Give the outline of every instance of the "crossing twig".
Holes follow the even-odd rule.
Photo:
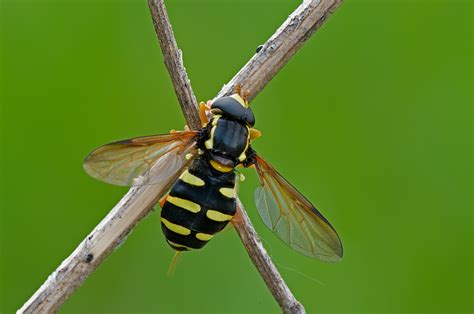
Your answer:
[[[17,313],[48,313],[57,311],[64,302],[119,244],[122,243],[137,223],[150,212],[160,196],[169,189],[175,178],[171,178],[162,185],[145,185],[133,187],[90,234],[86,237],[72,253],[48,278],[29,300],[19,309]],[[263,46],[219,93],[217,97],[232,93],[237,82],[250,92],[249,98],[253,99],[279,71],[305,42],[323,23],[326,19],[340,4],[343,0],[304,0],[302,4],[297,8]],[[189,127],[195,129],[200,126],[196,105],[196,100],[184,67],[181,52],[177,46],[167,14],[162,0],[148,0],[158,38],[163,52],[165,64],[170,74],[180,104]],[[241,218],[234,224],[251,258],[277,301],[285,313],[304,313],[304,308],[293,296],[269,258],[239,200],[238,205]]]

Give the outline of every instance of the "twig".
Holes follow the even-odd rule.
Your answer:
[[[17,312],[22,313],[48,313],[57,311],[64,302],[118,245],[122,243],[138,222],[149,213],[161,195],[168,190],[176,178],[172,178],[162,185],[144,185],[133,187],[90,234],[79,245],[76,249],[48,278],[38,290]],[[219,93],[218,97],[231,93],[237,83],[241,83],[244,88],[250,91],[250,99],[254,98],[291,57],[337,7],[342,0],[305,0],[266,43],[261,51],[251,59]],[[195,130],[200,126],[196,105],[197,101],[192,91],[182,60],[181,52],[178,48],[162,0],[148,0],[154,23],[163,53],[166,65],[172,79],[175,90],[188,125]],[[284,312],[289,313],[304,313],[304,308],[293,296],[274,266],[262,245],[240,201],[238,201],[239,212],[242,218],[234,224],[252,260]],[[144,178],[138,178],[139,183]]]
[[[201,126],[200,119],[197,110],[197,102],[185,69],[182,59],[182,54],[177,45],[163,0],[148,0],[148,4],[151,11],[157,37],[163,53],[164,61],[170,76],[188,126],[192,129],[198,130]],[[240,200],[238,200],[239,219],[233,221],[235,227],[249,255],[272,293],[284,312],[297,313],[304,313],[304,309],[300,303],[294,297],[281,276],[272,262],[271,259],[262,245],[254,228]]]
[[[196,130],[200,128],[201,124],[197,108],[197,101],[193,91],[185,68],[183,62],[182,51],[178,48],[165,6],[163,1],[148,0],[148,4],[151,12],[154,26],[163,55],[164,61],[172,81],[177,97],[186,120],[189,127]]]
[[[139,221],[149,213],[160,196],[166,192],[177,177],[171,179],[162,186],[157,184],[132,187],[121,200],[100,223],[79,245],[72,253],[48,278],[30,299],[19,309],[16,313],[49,313],[57,311],[64,302],[102,262],[117,246],[121,244]],[[137,183],[144,182],[144,178],[140,177]]]
[[[240,200],[238,200],[237,207],[238,213],[237,219],[233,219],[233,224],[236,229],[243,244],[247,251],[249,256],[264,280],[267,286],[284,313],[305,313],[305,310],[302,304],[298,301],[296,299],[288,287],[273,263],[270,257],[263,246]]]
[[[295,10],[279,28],[263,45],[260,51],[254,55],[240,71],[233,77],[229,83],[225,84],[218,94],[216,98],[231,94],[235,89],[236,84],[241,84],[242,88],[249,91],[249,100],[253,99],[281,69],[289,60],[340,5],[344,0],[304,0],[302,4]]]

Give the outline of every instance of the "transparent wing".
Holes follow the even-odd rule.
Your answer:
[[[266,226],[272,230],[281,240],[295,250],[310,257],[318,259],[322,261],[331,262],[339,261],[342,257],[343,252],[342,248],[342,244],[335,230],[331,225],[311,203],[287,181],[269,164],[259,156],[256,156],[256,168],[261,184],[255,191],[254,195],[257,208]]]
[[[185,158],[186,154],[190,153],[196,156],[195,139],[197,132],[191,131],[185,131],[166,134],[135,138],[123,141],[107,144],[96,149],[87,156],[84,162],[84,169],[91,176],[99,180],[116,185],[125,185],[156,184],[164,181],[173,176],[188,164],[190,161]],[[138,183],[134,180],[140,176],[146,177]]]

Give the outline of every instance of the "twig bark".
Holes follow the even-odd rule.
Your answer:
[[[197,108],[197,101],[189,80],[183,61],[181,50],[178,48],[165,6],[163,1],[158,1],[148,0],[148,4],[151,12],[154,26],[163,55],[164,61],[172,81],[181,108],[189,127],[196,130],[200,128],[201,124]]]
[[[137,223],[150,212],[158,200],[170,187],[177,178],[177,176],[162,184],[140,185],[145,178],[138,178],[137,186],[130,189],[121,200],[96,227],[61,264],[48,278],[29,300],[19,309],[16,313],[47,313],[56,312],[64,302],[118,245],[122,243]],[[151,168],[156,175],[160,170]]]
[[[235,89],[236,84],[240,84],[242,88],[249,91],[249,100],[253,99],[281,69],[291,58],[338,7],[344,0],[304,0],[300,6],[295,10],[279,28],[263,45],[260,51],[254,55],[240,71],[221,89],[216,98],[231,94]]]
[[[240,200],[238,200],[237,208],[238,212],[238,218],[233,220],[233,224],[236,229],[243,244],[247,251],[249,256],[264,280],[264,281],[284,313],[305,313],[305,309],[301,303],[296,299],[276,268],[261,242]]]
[[[90,234],[82,241],[76,249],[48,278],[29,300],[19,309],[16,313],[48,313],[57,311],[64,302],[118,245],[122,243],[138,222],[149,213],[161,195],[168,190],[176,178],[170,178],[170,180],[160,185],[145,185],[133,187]],[[254,98],[291,57],[339,5],[342,0],[305,0],[290,16],[270,39],[264,45],[262,50],[253,57],[219,93],[217,97],[232,93],[237,83],[241,83],[243,88],[250,91],[250,99]],[[162,0],[148,0],[155,28],[163,53],[166,66],[170,74],[179,101],[189,127],[195,129],[201,127],[196,106],[197,102],[193,92],[183,64],[181,52],[177,46],[167,14]],[[285,313],[304,313],[304,309],[291,293],[265,251],[240,201],[238,202],[240,218],[234,225],[253,262],[261,274],[265,282]]]

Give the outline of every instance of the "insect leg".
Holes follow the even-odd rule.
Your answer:
[[[210,110],[210,106],[209,101],[207,104],[203,102],[200,102],[199,107],[199,112],[201,123],[203,127],[209,122],[206,112],[206,111]]]
[[[246,102],[244,103],[248,103],[248,98],[250,94],[250,92],[249,90],[245,90],[243,89],[241,84],[239,83],[237,83],[235,87],[235,92]]]
[[[247,157],[242,163],[242,164],[245,168],[254,167],[254,165],[256,162],[256,155],[257,155],[254,149],[253,149],[250,144],[249,146],[246,153]]]
[[[181,251],[176,251],[171,261],[166,275],[170,277],[174,275],[174,272],[178,261],[178,257],[180,256]]]
[[[236,224],[242,223],[243,219],[242,213],[240,207],[237,206],[236,214],[233,216],[232,221],[235,225]]]
[[[238,83],[235,85],[235,92],[239,95],[241,96],[241,85],[242,84]]]
[[[169,194],[169,192],[167,193],[161,198],[160,198],[159,202],[158,202],[161,208],[163,208],[164,205]]]

